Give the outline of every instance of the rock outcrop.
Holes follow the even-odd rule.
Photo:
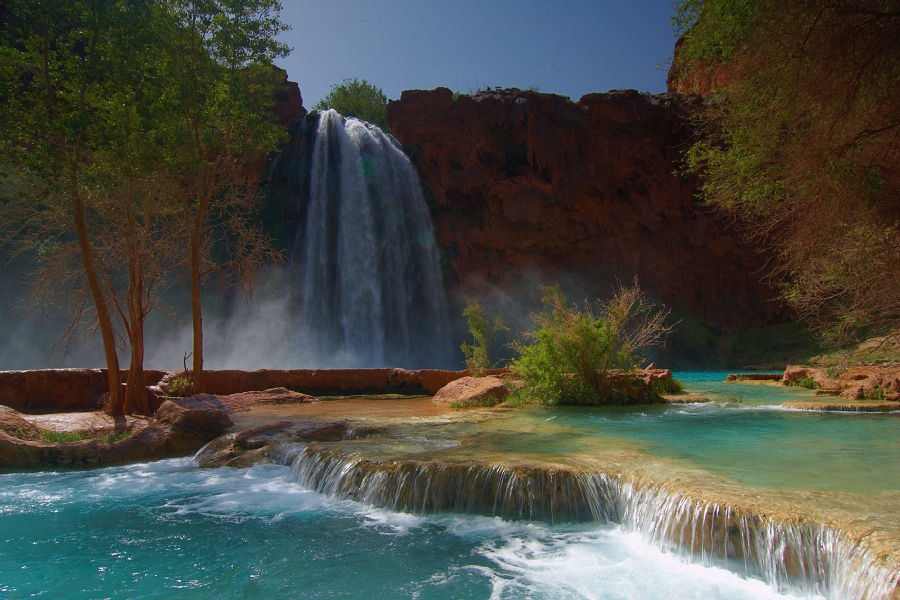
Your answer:
[[[224,409],[218,406],[212,397],[196,396],[189,398],[168,400],[159,407],[154,422],[125,439],[113,442],[91,439],[68,443],[44,443],[37,440],[30,429],[15,429],[15,415],[8,409],[2,411],[4,423],[13,423],[13,427],[0,426],[0,467],[29,468],[54,467],[95,467],[191,455],[208,442],[225,433],[233,424]]]
[[[464,377],[451,382],[440,389],[434,397],[435,403],[446,402],[456,407],[493,406],[503,401],[511,392],[503,380],[495,376],[486,376],[484,377]]]
[[[851,400],[865,400],[897,403],[895,410],[900,410],[900,369],[897,365],[889,366],[864,366],[842,367],[820,368],[797,366],[790,366],[785,370],[782,380],[784,385],[799,385],[816,389],[818,395],[832,395]]]
[[[669,93],[692,94],[708,94],[721,90],[742,77],[739,65],[733,62],[725,61],[714,62],[710,61],[702,62],[694,66],[689,70],[684,69],[679,62],[679,54],[684,38],[682,37],[676,42],[672,64],[667,75],[667,89]]]
[[[743,244],[738,234],[695,199],[695,183],[676,174],[681,153],[692,136],[687,114],[703,101],[699,96],[647,95],[631,90],[585,95],[577,104],[564,97],[513,89],[482,92],[470,97],[441,88],[430,91],[406,91],[388,106],[388,119],[394,135],[403,143],[428,189],[436,234],[444,256],[446,284],[474,296],[494,285],[508,295],[535,295],[538,282],[577,280],[582,297],[608,297],[614,282],[629,283],[635,275],[648,295],[699,321],[714,333],[733,332],[781,322],[788,318],[775,289],[759,280],[765,257]]]
[[[201,468],[231,467],[244,468],[263,463],[278,463],[280,445],[288,444],[341,441],[348,437],[350,422],[345,420],[330,422],[292,421],[280,421],[216,438],[200,450],[195,457]]]

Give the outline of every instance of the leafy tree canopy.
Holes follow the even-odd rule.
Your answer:
[[[687,0],[677,4],[673,25],[685,34],[674,63],[681,78],[716,69],[725,75],[712,103],[699,117],[701,137],[687,154],[686,169],[702,176],[705,199],[742,220],[750,236],[773,247],[778,257],[772,272],[784,285],[785,298],[834,342],[850,341],[857,335],[900,329],[900,163],[900,43],[900,13],[895,0],[806,0],[798,3],[775,0]]]
[[[8,0],[0,13],[0,232],[23,248],[41,247],[36,282],[41,299],[59,289],[74,311],[71,332],[99,327],[108,366],[111,413],[130,412],[130,389],[143,390],[142,376],[143,320],[152,308],[170,270],[182,262],[191,265],[195,389],[202,390],[202,335],[199,294],[200,279],[213,268],[235,274],[242,283],[266,254],[266,240],[253,224],[256,160],[274,149],[283,132],[270,112],[272,95],[280,79],[271,61],[289,50],[275,38],[286,27],[278,18],[278,0],[162,0],[150,3],[125,0],[65,0],[37,3],[26,0]],[[123,405],[120,390],[117,345],[124,330],[133,357]],[[212,249],[228,246],[228,261],[211,261]]]
[[[344,80],[342,84],[333,85],[330,92],[312,108],[322,110],[333,109],[345,116],[358,118],[369,122],[381,128],[385,131],[390,131],[386,118],[387,97],[380,88],[366,81],[354,78]]]

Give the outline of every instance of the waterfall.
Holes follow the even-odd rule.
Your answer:
[[[328,110],[320,113],[313,141],[305,224],[297,231],[290,258],[297,269],[301,326],[315,352],[330,366],[400,366],[409,368],[445,366],[449,349],[446,300],[432,224],[417,174],[395,140],[371,124]]]
[[[665,490],[665,486],[641,485],[612,474],[583,472],[569,469],[408,460],[384,462],[316,447],[294,447],[280,459],[292,464],[291,477],[304,487],[337,498],[348,499],[401,512],[432,514],[445,511],[560,523],[569,522],[614,522],[639,533],[651,543],[676,551],[703,564],[722,566],[763,580],[778,590],[825,597],[879,600],[893,598],[900,584],[900,573],[877,559],[874,552],[834,529],[818,523],[779,521],[748,508],[738,508]]]

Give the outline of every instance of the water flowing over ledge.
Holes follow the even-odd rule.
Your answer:
[[[683,553],[702,564],[722,566],[750,577],[760,578],[778,590],[833,598],[900,599],[900,572],[895,558],[870,548],[865,535],[855,536],[838,528],[791,515],[781,507],[762,507],[736,499],[704,499],[702,495],[667,489],[665,484],[653,483],[612,470],[583,470],[562,466],[516,466],[458,461],[380,461],[345,454],[331,447],[292,445],[281,449],[281,460],[291,465],[291,475],[301,486],[340,499],[351,499],[369,505],[418,514],[452,512],[551,522],[614,522],[641,533],[645,539],[661,547]]]
[[[319,118],[312,143],[308,201],[305,211],[305,226],[298,227],[289,256],[297,271],[296,285],[300,296],[299,322],[306,339],[312,340],[318,354],[330,356],[330,366],[432,366],[445,364],[449,346],[447,311],[438,250],[429,213],[418,176],[397,142],[379,128],[354,118],[345,118],[332,109],[305,118]]]

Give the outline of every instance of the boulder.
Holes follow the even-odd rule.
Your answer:
[[[795,384],[803,379],[815,379],[818,369],[799,366],[788,366],[785,370],[782,380],[785,385]]]
[[[278,387],[260,391],[249,391],[221,396],[217,398],[230,413],[246,412],[255,406],[266,405],[299,404],[318,402],[318,399],[312,396],[293,391],[283,387]]]
[[[436,403],[445,402],[457,407],[493,406],[503,401],[510,392],[509,388],[503,380],[496,376],[489,376],[482,377],[464,377],[451,382],[444,386],[435,394],[434,399]]]
[[[34,441],[40,439],[40,431],[34,424],[23,418],[19,412],[7,406],[0,405],[0,430],[10,436],[22,440]]]

